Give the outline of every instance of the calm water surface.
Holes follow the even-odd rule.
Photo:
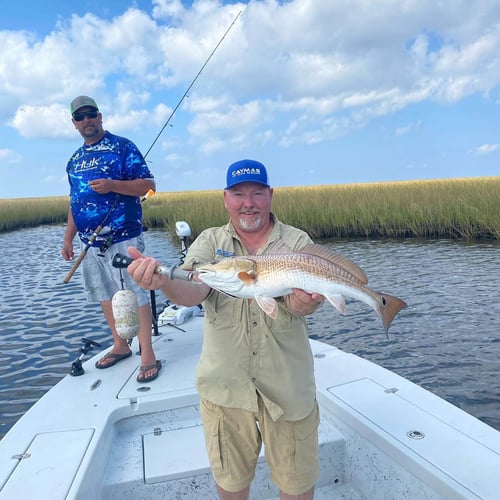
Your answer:
[[[500,244],[468,244],[446,241],[325,241],[321,242],[351,258],[365,270],[372,288],[396,295],[406,300],[409,305],[393,322],[388,341],[374,312],[361,302],[348,302],[348,312],[342,317],[327,303],[308,319],[313,336],[342,349],[365,357],[421,385],[500,430]],[[110,336],[98,305],[86,303],[78,271],[68,285],[62,281],[70,267],[59,255],[64,226],[45,227],[0,234],[0,410],[0,437],[4,435],[20,416],[50,388],[69,372],[70,366],[79,354],[80,338],[87,335],[105,346],[110,345]],[[178,262],[179,246],[171,243],[165,232],[149,230],[145,235],[147,252],[170,265]]]

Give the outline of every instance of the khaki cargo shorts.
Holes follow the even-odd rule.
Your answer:
[[[205,400],[201,401],[200,408],[203,424],[208,455],[214,479],[220,487],[230,492],[238,492],[249,486],[255,476],[255,470],[262,443],[265,443],[265,457],[270,469],[270,478],[282,491],[290,495],[299,495],[313,487],[319,475],[318,450],[318,441],[319,409],[316,401],[312,412],[302,420],[296,421],[277,420],[273,421],[259,396],[259,411],[255,413],[240,409],[236,409],[219,406]]]

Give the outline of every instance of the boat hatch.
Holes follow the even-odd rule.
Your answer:
[[[401,391],[391,391],[370,379],[366,378],[331,387],[327,390],[361,416],[371,425],[393,438],[406,450],[410,450],[426,463],[428,468],[437,468],[443,473],[442,480],[447,484],[449,478],[459,478],[459,485],[482,498],[496,498],[499,492],[489,491],[492,486],[492,474],[497,474],[500,469],[500,455],[494,451],[448,423],[441,399],[436,401],[436,408],[429,404],[423,408],[419,407],[417,398],[413,401],[401,395]],[[447,411],[452,411],[457,409],[449,405]],[[460,453],[456,450],[467,450],[466,455]],[[437,418],[434,413],[442,418]]]
[[[154,483],[202,474],[209,472],[209,465],[208,458],[204,449],[200,450],[200,443],[204,443],[203,426],[198,426],[158,432],[158,431],[143,436],[144,462],[145,483]]]
[[[174,353],[172,348],[162,359],[162,369],[158,377],[163,378],[163,383],[159,384],[152,382],[151,384],[137,383],[136,380],[138,369],[117,394],[117,399],[134,399],[143,396],[147,396],[149,400],[154,396],[184,392],[191,393],[196,393],[195,382],[194,376],[199,357],[199,354],[191,354],[189,345],[185,348],[181,345]],[[142,393],[144,387],[150,387],[148,391]]]
[[[179,479],[209,473],[210,469],[208,458],[204,446],[200,450],[200,443],[204,443],[203,428],[201,424],[196,426],[172,430],[154,432],[143,436],[144,465],[145,483],[156,483],[174,479]],[[264,460],[264,447],[262,447],[260,455],[259,462]]]
[[[55,432],[37,434],[26,451],[22,455],[12,458],[20,461],[4,486],[0,491],[2,498],[33,498],[35,485],[37,498],[66,498],[93,435],[93,429],[79,429],[79,430]],[[32,481],[36,477],[36,484]]]

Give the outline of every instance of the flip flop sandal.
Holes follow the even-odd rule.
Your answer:
[[[113,366],[120,361],[129,357],[133,354],[130,350],[128,353],[122,354],[108,353],[102,358],[95,363],[95,367],[99,369],[105,369],[110,367]],[[108,363],[104,364],[99,364],[104,360],[108,360],[106,359],[111,359],[112,361]]]
[[[161,370],[162,364],[160,360],[157,360],[156,363],[150,365],[142,366],[140,367],[139,372],[139,373],[136,379],[138,383],[144,383],[149,382],[157,378],[160,370]],[[148,371],[153,369],[156,368],[156,372],[152,375],[148,377],[144,374]]]

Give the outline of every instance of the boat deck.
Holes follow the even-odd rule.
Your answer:
[[[85,373],[79,377],[66,377],[34,405],[0,442],[0,499],[101,500],[163,499],[209,500],[218,498],[207,460],[194,380],[202,340],[201,318],[194,318],[179,327],[162,326],[162,335],[154,338],[155,351],[164,364],[158,379],[149,385],[135,382],[140,358],[132,355],[107,371],[93,367],[101,352],[84,364]],[[321,423],[319,430],[321,473],[316,488],[315,499],[439,499],[493,499],[497,497],[497,475],[500,468],[500,433],[420,387],[379,366],[325,344],[312,340]],[[251,490],[252,500],[278,499],[278,491],[269,479],[268,469],[262,454]]]

